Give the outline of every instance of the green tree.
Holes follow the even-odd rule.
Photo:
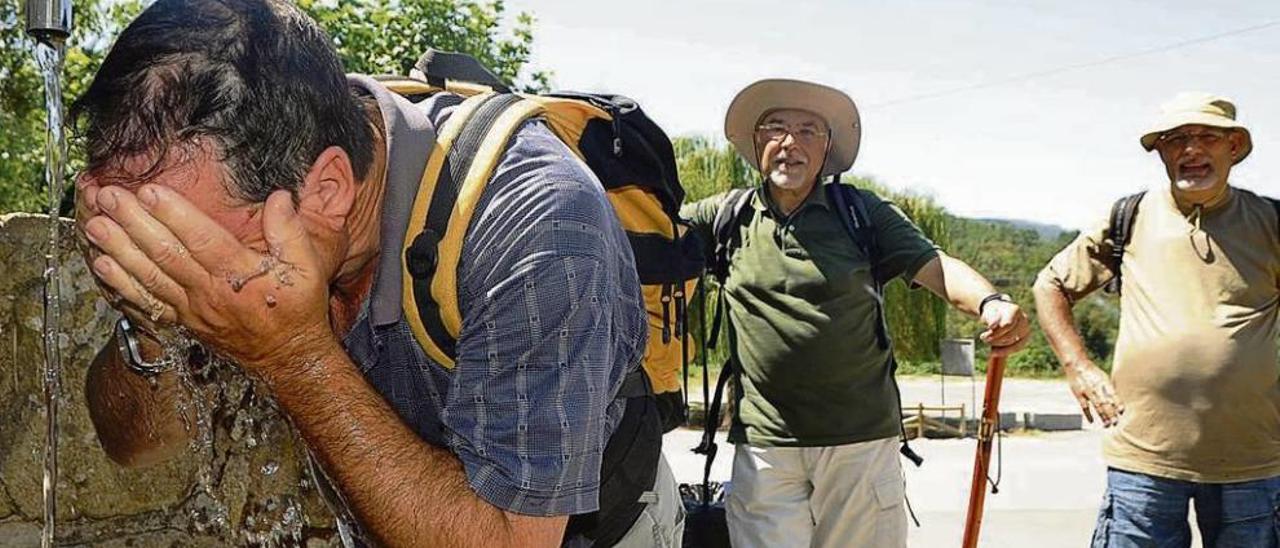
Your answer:
[[[1076,232],[1064,232],[1054,235],[1042,234],[1011,222],[954,218],[950,222],[953,238],[950,253],[968,263],[991,280],[998,290],[1010,294],[1032,320],[1033,334],[1025,350],[1010,358],[1007,367],[1010,374],[1039,376],[1059,374],[1058,363],[1038,326],[1035,304],[1031,289],[1037,275],[1055,254],[1075,238]],[[1118,305],[1113,297],[1097,292],[1076,304],[1073,312],[1079,330],[1092,357],[1105,368],[1116,338],[1118,319]],[[976,319],[952,310],[947,320],[949,337],[975,338],[984,328]],[[979,358],[986,357],[986,348],[979,346]]]
[[[0,213],[11,211],[43,211],[46,203],[43,180],[45,117],[43,82],[34,59],[35,42],[25,34],[25,14],[17,8],[22,2],[0,2],[0,130]],[[67,103],[86,89],[110,44],[107,38],[116,35],[142,8],[139,0],[106,1],[102,0],[75,0],[73,4],[74,24],[72,36],[67,42],[65,66],[62,73],[63,101]],[[80,158],[73,147],[72,154],[73,170]]]
[[[939,357],[939,342],[947,333],[948,304],[926,289],[912,289],[900,279],[896,279],[885,287],[884,298],[886,319],[897,359],[908,361],[936,361]],[[874,180],[858,178],[853,181],[857,187],[869,190],[884,198],[893,202],[936,244],[945,249],[950,245],[950,217],[942,206],[929,196],[907,191],[893,191]]]
[[[755,169],[742,158],[730,144],[700,136],[674,138],[672,143],[676,159],[679,176],[686,193],[686,201],[692,202],[735,188],[747,188],[755,184],[759,177]]]
[[[526,13],[517,14],[509,29],[503,25],[506,10],[501,0],[354,0],[328,1],[300,0],[298,4],[318,21],[332,37],[348,71],[373,74],[404,73],[427,47],[473,54],[503,78],[524,90],[547,89],[550,73],[527,69],[533,41],[533,17]],[[45,209],[43,170],[45,113],[42,82],[34,61],[34,43],[25,34],[21,1],[0,1],[0,213],[12,211],[41,211]],[[74,30],[67,44],[67,60],[62,76],[65,105],[86,89],[116,35],[149,3],[142,0],[73,0]],[[81,151],[72,143],[68,175],[84,166]]]
[[[550,73],[543,71],[529,71],[527,66],[532,52],[534,17],[527,12],[517,13],[513,26],[505,32],[502,25],[505,6],[501,0],[480,1],[466,0],[345,0],[337,2],[318,0],[298,0],[298,5],[320,23],[331,36],[348,71],[369,74],[407,74],[420,55],[429,48],[467,53],[475,57],[504,80],[523,90],[540,92],[549,88]]]

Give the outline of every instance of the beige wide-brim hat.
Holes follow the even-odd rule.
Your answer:
[[[1161,115],[1145,134],[1141,137],[1140,141],[1145,150],[1149,152],[1153,150],[1160,135],[1176,128],[1188,125],[1201,125],[1241,131],[1245,137],[1244,149],[1234,163],[1238,163],[1249,155],[1252,149],[1251,135],[1247,128],[1236,120],[1237,112],[1235,104],[1227,98],[1200,92],[1182,92],[1161,106]]]
[[[764,114],[781,109],[798,109],[812,112],[825,120],[832,135],[825,161],[819,175],[826,176],[845,172],[852,166],[859,150],[861,134],[860,118],[856,105],[848,95],[834,88],[810,82],[787,79],[766,79],[751,84],[738,93],[730,105],[725,119],[725,135],[741,156],[759,170],[759,157],[755,145],[755,130]]]

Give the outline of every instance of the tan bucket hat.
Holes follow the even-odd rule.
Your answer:
[[[1201,92],[1182,92],[1161,106],[1161,116],[1141,138],[1140,142],[1146,151],[1151,152],[1161,134],[1185,125],[1201,125],[1241,131],[1245,137],[1245,146],[1243,152],[1234,162],[1238,163],[1247,157],[1252,149],[1251,134],[1245,126],[1236,121],[1237,111],[1235,104],[1227,98]]]
[[[741,90],[732,101],[726,114],[725,135],[738,152],[751,165],[759,169],[754,137],[756,127],[763,116],[769,112],[781,109],[797,109],[813,112],[826,121],[831,133],[831,140],[825,161],[819,176],[826,176],[845,172],[852,166],[859,150],[861,134],[860,118],[856,105],[848,95],[834,88],[810,82],[787,79],[766,79],[754,83]]]

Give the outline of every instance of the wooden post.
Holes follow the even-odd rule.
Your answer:
[[[924,438],[925,432],[925,420],[924,407],[923,403],[918,403],[918,415],[917,434],[917,438],[921,439]]]

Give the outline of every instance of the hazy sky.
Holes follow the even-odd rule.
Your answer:
[[[536,16],[534,66],[554,71],[557,88],[619,92],[634,97],[670,133],[722,136],[724,111],[735,93],[750,82],[767,77],[790,77],[818,81],[847,91],[863,110],[864,141],[853,173],[874,176],[893,187],[929,192],[958,215],[1019,218],[1079,227],[1105,215],[1113,199],[1165,178],[1157,156],[1142,151],[1137,140],[1163,101],[1182,90],[1210,91],[1232,97],[1254,137],[1255,152],[1231,174],[1234,184],[1280,197],[1280,24],[1166,51],[1012,83],[921,100],[901,100],[1135,53],[1280,20],[1280,1],[1079,1],[647,0],[507,0],[511,12],[530,11]]]

